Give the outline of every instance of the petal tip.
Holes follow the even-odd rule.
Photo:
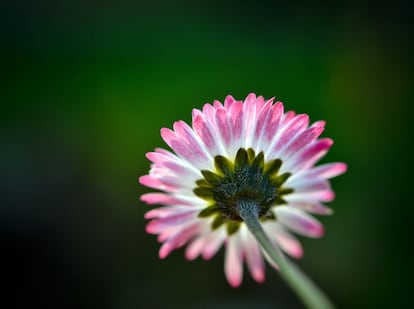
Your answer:
[[[299,242],[297,244],[291,247],[290,247],[288,251],[284,249],[284,251],[288,253],[290,256],[296,259],[301,259],[303,257],[304,253],[304,252],[303,248]]]
[[[214,255],[214,254],[212,251],[211,253],[209,252],[203,251],[205,252],[202,252],[201,256],[203,260],[207,261],[211,259]]]
[[[154,234],[153,223],[153,221],[152,221],[148,223],[145,228],[146,233],[150,234]],[[144,215],[144,218],[146,218],[145,216],[147,215]]]
[[[315,226],[314,231],[314,237],[318,238],[323,237],[325,233],[325,229],[324,229],[323,225],[318,225],[320,226]]]
[[[301,248],[300,248],[295,252],[293,253],[295,254],[292,254],[293,257],[297,259],[301,259],[303,257],[304,253],[303,249]]]
[[[196,257],[195,258],[194,254],[186,252],[185,253],[185,259],[188,261],[193,261]]]
[[[335,198],[335,193],[333,191],[329,191],[325,193],[323,197],[323,200],[327,202],[330,202],[334,200]]]
[[[345,173],[348,169],[348,165],[346,163],[342,162],[339,163],[340,174]]]
[[[172,248],[166,244],[164,244],[160,249],[159,254],[159,258],[161,259],[165,259],[170,253]]]
[[[252,275],[253,279],[257,282],[261,284],[265,282],[265,275],[263,271],[261,271],[257,270],[252,273]]]
[[[148,175],[143,175],[145,176],[140,176],[138,180],[138,182],[142,185],[146,186],[147,180]],[[142,201],[142,197],[141,195],[141,199]]]
[[[240,287],[241,283],[241,280],[237,279],[239,278],[234,277],[230,277],[229,279],[228,277],[228,282],[231,287],[236,288]]]
[[[150,212],[150,211],[144,214],[144,219],[148,219],[147,220],[152,218],[153,216]],[[148,234],[147,230],[146,231]]]
[[[167,128],[161,128],[160,130],[160,134],[164,141],[168,144],[169,143],[167,142],[173,138],[175,134],[171,129]]]

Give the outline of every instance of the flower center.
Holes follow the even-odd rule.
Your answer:
[[[271,160],[265,163],[263,151],[256,155],[253,149],[248,149],[240,148],[237,153],[233,163],[225,157],[219,155],[214,158],[216,171],[214,172],[205,170],[201,171],[204,178],[196,181],[197,186],[194,190],[195,194],[209,202],[209,206],[204,209],[199,213],[199,217],[206,217],[215,216],[212,225],[212,229],[216,229],[223,224],[227,224],[227,232],[230,235],[237,231],[242,220],[239,214],[239,207],[246,202],[257,207],[260,220],[277,219],[271,209],[273,206],[286,203],[283,199],[283,195],[293,192],[293,189],[282,187],[283,184],[291,174],[290,173],[278,174],[282,161],[278,159]]]

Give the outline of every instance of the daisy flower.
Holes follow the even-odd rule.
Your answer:
[[[244,261],[254,280],[262,283],[265,279],[265,258],[275,267],[279,267],[262,248],[247,226],[244,210],[253,211],[265,233],[273,244],[295,259],[303,256],[302,246],[292,232],[312,238],[320,238],[324,233],[323,225],[311,214],[326,215],[333,213],[324,203],[334,200],[334,193],[331,188],[328,179],[345,172],[347,166],[343,163],[332,163],[315,166],[334,143],[330,138],[319,138],[324,129],[324,120],[309,125],[309,116],[305,114],[296,115],[293,111],[284,112],[284,105],[250,93],[244,101],[237,101],[231,96],[226,97],[223,104],[218,101],[203,106],[202,110],[193,109],[191,126],[182,121],[175,122],[172,129],[161,128],[161,136],[173,152],[160,148],[146,154],[152,165],[148,175],[140,177],[139,182],[143,185],[160,191],[142,195],[141,200],[152,205],[162,205],[147,212],[144,217],[150,220],[146,228],[146,232],[158,235],[158,241],[162,243],[159,253],[160,258],[165,258],[174,250],[186,245],[185,257],[190,261],[200,256],[207,260],[213,257],[221,246],[225,247],[224,271],[230,285],[237,288],[242,282]]]

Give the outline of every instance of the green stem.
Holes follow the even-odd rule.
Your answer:
[[[238,205],[239,215],[265,251],[270,257],[280,268],[280,273],[285,280],[296,293],[307,307],[313,309],[333,309],[334,306],[323,292],[295,265],[276,251],[276,249],[272,242],[264,231],[259,221],[258,214],[258,207],[256,204],[246,201],[244,201]]]

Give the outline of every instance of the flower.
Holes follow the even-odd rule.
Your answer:
[[[158,235],[158,241],[162,243],[159,253],[160,258],[164,258],[177,248],[187,245],[185,255],[189,261],[200,256],[208,261],[221,246],[225,245],[225,274],[230,285],[236,287],[241,284],[244,260],[252,276],[257,282],[263,282],[265,278],[264,254],[256,240],[238,214],[237,207],[243,200],[257,205],[259,218],[264,230],[275,244],[292,257],[299,258],[303,255],[302,245],[291,232],[314,238],[322,237],[324,230],[322,224],[309,214],[329,215],[332,210],[321,203],[333,201],[334,194],[327,179],[346,172],[345,163],[333,163],[314,166],[317,161],[326,154],[334,142],[328,138],[317,139],[324,130],[325,121],[318,121],[309,126],[309,117],[305,114],[296,115],[293,111],[284,112],[284,105],[250,93],[242,103],[227,95],[223,104],[215,100],[213,105],[205,104],[202,110],[194,109],[192,113],[192,128],[183,121],[174,122],[173,129],[161,128],[161,137],[175,153],[160,148],[146,154],[152,165],[148,175],[140,177],[139,181],[142,185],[162,191],[142,195],[141,200],[149,204],[164,205],[146,212],[145,218],[151,220],[146,227],[146,232]],[[275,262],[269,261],[276,268]]]

